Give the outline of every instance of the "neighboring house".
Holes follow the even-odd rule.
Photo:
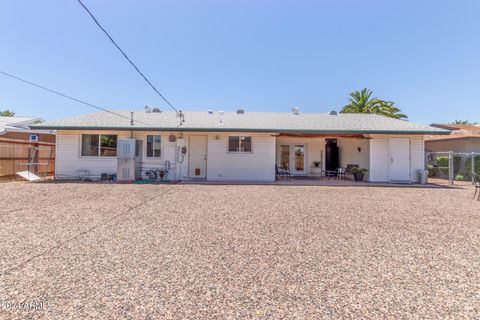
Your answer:
[[[48,142],[55,143],[55,132],[51,130],[34,130],[30,128],[33,125],[38,124],[44,122],[41,118],[25,117],[16,117],[18,116],[8,117],[0,116],[0,138],[7,139],[11,139],[27,141],[33,141]]]
[[[333,170],[353,163],[368,169],[368,180],[376,182],[418,182],[416,171],[425,168],[424,153],[424,135],[449,134],[449,131],[433,127],[371,114],[301,113],[295,107],[292,113],[258,112],[185,112],[182,118],[174,112],[153,112],[149,110],[133,113],[133,126],[129,118],[131,114],[127,111],[114,111],[123,115],[126,119],[110,113],[102,112],[63,119],[35,125],[36,129],[57,130],[56,169],[56,178],[73,178],[80,172],[88,172],[91,176],[98,177],[103,173],[117,173],[117,169],[122,160],[117,159],[117,143],[122,138],[135,138],[142,146],[138,164],[144,178],[146,170],[164,167],[167,160],[170,164],[172,178],[187,179],[204,179],[212,181],[273,181],[275,177],[275,164],[288,167],[293,175],[305,176],[318,174],[318,168],[314,168],[314,162],[319,161],[323,170]]]
[[[31,129],[31,126],[44,122],[43,119],[30,117],[16,117],[18,116],[8,117],[0,116],[0,178],[9,178],[15,176],[16,171],[17,172],[26,170],[44,175],[53,174],[54,170],[55,132],[51,130],[41,129]]]
[[[480,126],[476,125],[454,124],[432,124],[431,126],[452,131],[449,135],[436,136],[438,135],[426,136],[425,141],[425,147],[427,152],[447,152],[451,151],[459,153],[472,153],[470,152],[480,153]]]

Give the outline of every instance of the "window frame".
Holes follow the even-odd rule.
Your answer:
[[[146,134],[145,137],[145,149],[144,158],[147,159],[155,160],[156,159],[162,159],[163,154],[162,149],[162,135],[160,134]],[[159,147],[160,152],[160,156],[156,157],[154,152],[154,150],[156,149],[152,148],[153,154],[153,156],[148,156],[148,136],[154,136],[152,137],[159,136],[160,138],[160,149]]]
[[[101,143],[101,137],[102,135],[107,136],[116,136],[117,148],[118,149],[118,143],[119,135],[115,133],[80,133],[79,146],[80,150],[79,151],[80,158],[88,158],[93,159],[91,158],[100,159],[109,159],[116,158],[118,154],[118,150],[117,153],[115,156],[102,156],[101,153],[101,148],[102,150]],[[94,135],[98,136],[98,151],[97,155],[83,155],[83,136],[86,135]]]
[[[250,135],[229,135],[227,141],[227,153],[234,154],[252,154],[253,152],[253,137]],[[250,151],[240,151],[242,138],[250,138]],[[239,151],[230,151],[230,138],[232,137],[238,137],[238,147]]]

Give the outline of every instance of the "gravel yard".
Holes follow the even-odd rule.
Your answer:
[[[446,189],[380,187],[345,187],[233,185],[120,185],[60,183],[0,183],[0,271],[0,318],[36,318],[225,319],[245,318],[266,319],[411,318],[480,317],[480,202],[472,200],[473,190],[469,187]],[[30,306],[14,304],[29,302]]]

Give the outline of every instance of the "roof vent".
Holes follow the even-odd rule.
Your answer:
[[[331,115],[336,115],[339,114],[335,111],[332,111],[328,114]]]
[[[292,113],[296,115],[299,115],[300,113],[300,108],[298,107],[293,107],[292,109]]]
[[[213,114],[214,113],[212,109],[209,109],[208,112],[208,114]]]
[[[152,111],[154,113],[161,113],[162,111],[158,108],[153,108]]]
[[[151,113],[152,111],[152,107],[150,105],[146,105],[144,108],[146,113]]]
[[[242,109],[239,109],[235,112],[238,114],[243,114],[246,112]]]

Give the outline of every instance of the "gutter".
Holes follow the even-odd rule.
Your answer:
[[[160,131],[183,132],[243,132],[266,133],[296,133],[329,134],[344,134],[348,133],[365,134],[409,134],[432,135],[446,135],[450,134],[450,131],[444,130],[436,130],[432,131],[422,130],[414,130],[410,131],[400,130],[338,130],[334,131],[330,130],[312,130],[290,129],[275,129],[231,128],[203,128],[161,127],[126,127],[104,126],[31,126],[32,129],[68,130],[99,130],[122,131]]]

